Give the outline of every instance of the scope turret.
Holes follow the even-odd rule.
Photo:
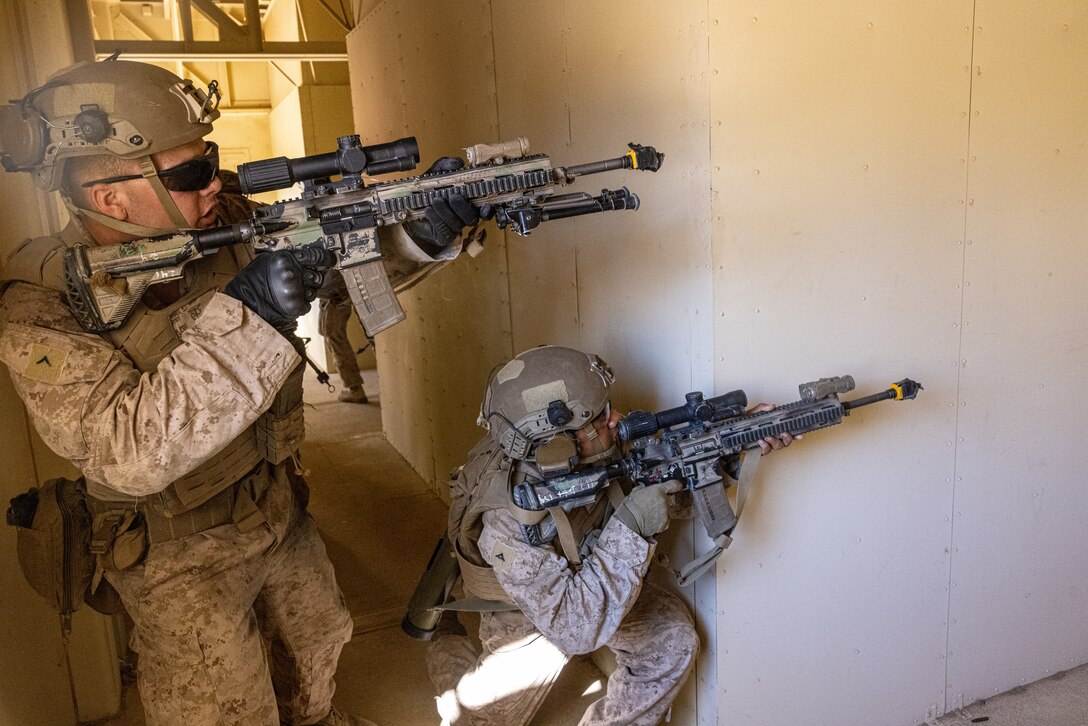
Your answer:
[[[687,423],[710,423],[742,415],[747,405],[747,395],[741,390],[737,390],[705,400],[703,394],[697,391],[686,394],[686,401],[685,405],[661,411],[656,413],[644,411],[632,411],[618,424],[618,431],[621,439],[628,441],[651,435],[664,428]]]

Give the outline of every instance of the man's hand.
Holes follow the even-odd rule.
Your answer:
[[[297,318],[310,310],[310,305],[322,283],[325,271],[335,264],[335,256],[329,251],[320,247],[304,247],[259,254],[228,283],[224,292],[240,301],[271,325],[281,331],[293,326]]]
[[[799,440],[803,438],[803,434],[799,434],[795,437],[788,433],[784,433],[779,437],[766,437],[758,443],[761,449],[762,454],[766,454],[773,450],[779,450],[788,446],[795,440]],[[760,403],[747,411],[746,414],[752,414],[774,410],[775,405],[766,403]]]
[[[427,254],[434,256],[446,249],[451,243],[459,237],[465,228],[474,224],[479,220],[478,210],[464,197],[457,194],[451,194],[446,199],[436,198],[424,211],[426,219],[409,221],[404,226],[409,235]],[[441,172],[457,171],[465,166],[463,160],[457,157],[441,157],[427,170],[426,174]]]
[[[643,537],[650,537],[666,529],[669,523],[669,495],[680,490],[683,486],[680,482],[673,480],[663,483],[642,487],[636,487],[625,499],[613,515],[633,531]]]

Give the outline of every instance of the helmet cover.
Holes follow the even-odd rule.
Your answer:
[[[65,161],[74,157],[109,154],[126,159],[141,158],[189,143],[210,134],[213,120],[218,118],[219,85],[213,80],[205,93],[192,83],[160,67],[144,63],[116,60],[73,64],[53,75],[40,87],[29,92],[21,101],[0,107],[0,161],[7,171],[29,171],[40,188],[54,191],[62,185]]]
[[[548,440],[558,432],[578,430],[604,411],[609,401],[609,388],[615,377],[608,365],[598,356],[559,346],[542,346],[523,352],[493,372],[487,385],[478,423],[488,429],[491,438],[513,459],[527,459],[532,457],[534,446]]]

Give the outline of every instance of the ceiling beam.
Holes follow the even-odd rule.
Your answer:
[[[347,61],[346,43],[342,41],[317,41],[283,42],[259,41],[251,47],[239,47],[239,42],[209,41],[168,41],[94,40],[94,50],[96,59],[103,59],[120,50],[126,60],[160,61],[164,60],[197,61],[219,60],[224,61],[264,61],[279,60],[312,61]]]

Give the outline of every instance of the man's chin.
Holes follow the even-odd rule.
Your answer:
[[[218,225],[218,218],[214,209],[198,219],[196,227],[200,229],[207,229]]]

